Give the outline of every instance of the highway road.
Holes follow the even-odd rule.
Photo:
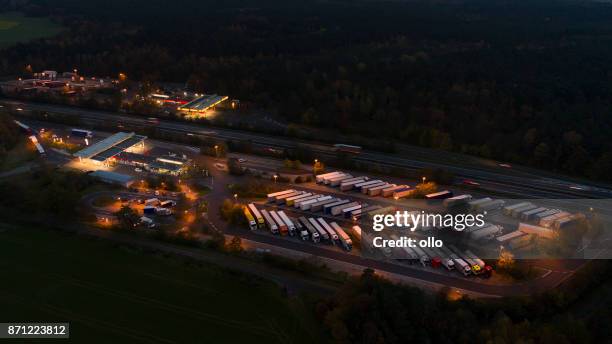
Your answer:
[[[570,178],[553,176],[548,172],[519,167],[502,167],[494,162],[456,154],[413,147],[409,150],[402,145],[400,150],[405,154],[384,153],[365,150],[354,158],[358,163],[374,163],[390,167],[398,167],[415,170],[426,167],[439,167],[451,171],[460,178],[466,178],[479,182],[485,187],[515,195],[519,198],[612,198],[612,191],[608,186],[582,181],[577,181]],[[323,160],[334,157],[335,153],[331,145],[244,131],[205,126],[192,123],[161,120],[157,128],[164,131],[178,132],[223,140],[233,140],[248,141],[257,146],[288,149],[294,148],[300,145],[310,149]],[[144,117],[117,113],[46,104],[30,103],[2,99],[3,104],[15,108],[53,113],[60,113],[79,116],[84,123],[96,124],[102,122],[106,123],[110,122],[146,126],[151,126]],[[406,155],[417,151],[422,154],[412,154],[419,159]]]

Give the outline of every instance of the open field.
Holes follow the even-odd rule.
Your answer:
[[[46,18],[36,18],[26,17],[18,13],[12,12],[7,13],[0,13],[0,48],[4,48],[19,42],[24,42],[40,38],[49,37],[57,34],[62,31],[62,27]]]
[[[43,229],[18,228],[0,225],[0,266],[5,277],[0,285],[0,322],[13,321],[47,321],[54,322],[69,321],[71,325],[71,338],[76,342],[99,343],[140,343],[267,342],[271,343],[310,342],[318,340],[311,327],[312,320],[303,306],[294,300],[282,298],[276,286],[241,275],[230,274],[214,267],[190,265],[177,259],[162,257],[125,248],[115,247],[107,243]]]

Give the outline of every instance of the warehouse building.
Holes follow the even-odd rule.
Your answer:
[[[135,133],[120,132],[99,141],[74,154],[81,162],[87,162],[96,165],[108,165],[112,158],[124,152],[129,151],[136,147],[144,147],[144,141],[146,140],[146,136],[136,135]]]
[[[108,171],[99,170],[91,173],[90,176],[100,179],[103,182],[110,184],[114,184],[123,186],[128,188],[134,183],[134,179],[132,176]]]
[[[202,114],[227,100],[228,100],[228,96],[221,96],[215,94],[211,95],[204,95],[197,98],[192,101],[178,107],[178,110],[190,113]]]

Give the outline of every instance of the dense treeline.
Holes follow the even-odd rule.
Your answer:
[[[600,261],[595,268],[591,267],[575,281],[570,283],[571,289],[554,291],[528,299],[504,299],[486,302],[464,299],[455,300],[456,295],[447,290],[433,296],[415,288],[401,287],[390,283],[367,269],[361,277],[349,280],[334,297],[318,303],[316,307],[317,316],[326,327],[334,343],[551,343],[600,343],[609,341],[611,335],[608,324],[612,321],[612,305],[610,301],[608,284],[599,284],[609,280],[610,265]],[[600,286],[597,298],[589,294],[595,286]],[[588,275],[597,271],[603,273],[596,276]],[[604,302],[599,298],[603,294]]]
[[[17,144],[19,136],[19,132],[18,128],[10,116],[0,112],[0,163],[6,153],[6,152],[13,148]]]
[[[111,1],[29,0],[16,6],[30,15],[53,15],[71,29],[57,38],[13,47],[0,56],[0,73],[13,74],[27,62],[37,70],[47,68],[67,70],[77,67],[86,74],[114,75],[121,70],[134,80],[187,82],[194,90],[227,94],[269,110],[291,122],[340,130],[344,133],[391,137],[410,143],[528,164],[611,181],[612,144],[607,135],[612,131],[612,74],[608,68],[612,63],[612,6],[603,3],[542,0],[525,2],[507,1],[432,2],[310,1],[275,1],[237,0],[225,2],[182,0],[170,7],[162,0]]]

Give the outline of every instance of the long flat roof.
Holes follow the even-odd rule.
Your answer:
[[[214,94],[212,95],[206,95],[199,97],[194,100],[179,107],[179,110],[198,112],[202,112],[207,110],[212,107],[228,99],[228,96],[221,96]]]
[[[104,161],[145,140],[147,136],[136,135],[135,133],[119,132],[104,139],[74,154],[75,157],[90,159],[98,161]]]

